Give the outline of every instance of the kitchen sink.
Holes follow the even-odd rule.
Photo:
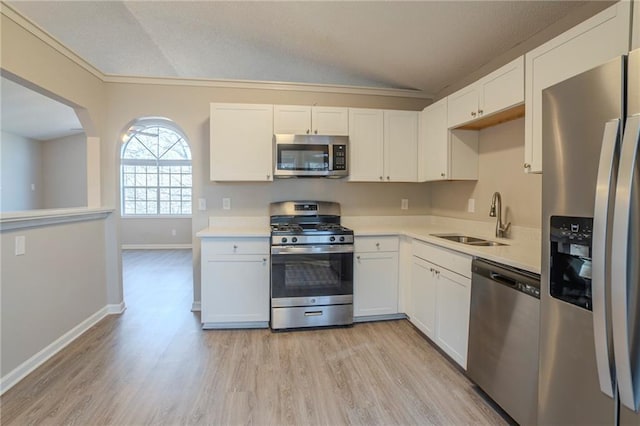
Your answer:
[[[492,246],[504,246],[508,244],[498,242],[475,237],[468,236],[456,234],[430,234],[433,236],[451,241],[474,246],[481,246],[485,247]]]

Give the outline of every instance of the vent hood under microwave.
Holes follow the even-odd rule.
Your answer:
[[[348,160],[349,140],[347,136],[309,135],[277,134],[274,137],[274,177],[279,178],[306,177],[316,177],[339,178],[348,176]]]

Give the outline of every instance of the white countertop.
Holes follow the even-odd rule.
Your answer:
[[[392,216],[370,217],[355,216],[343,217],[342,224],[354,230],[354,236],[402,235],[470,255],[486,259],[539,274],[541,269],[541,249],[540,230],[532,228],[514,227],[511,233],[514,238],[500,239],[493,237],[494,222],[481,222],[429,216]],[[260,217],[211,217],[208,227],[198,232],[196,236],[200,238],[219,237],[270,237],[268,218]],[[432,234],[461,234],[500,242],[507,245],[485,247],[468,245],[447,240],[433,236]]]

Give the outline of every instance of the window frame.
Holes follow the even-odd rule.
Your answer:
[[[156,218],[160,219],[179,218],[191,218],[193,214],[193,166],[190,146],[183,132],[168,120],[162,119],[142,119],[134,122],[123,135],[120,153],[120,215],[124,218]],[[129,144],[136,139],[156,158],[125,158]],[[158,157],[160,150],[160,134],[163,129],[177,136],[176,141]],[[155,153],[148,149],[149,141],[138,138],[137,134],[153,129],[157,136],[154,141]],[[189,213],[177,213],[171,211],[173,201],[178,203],[182,212],[188,205]],[[182,159],[162,159],[170,151],[180,152]],[[144,213],[135,214],[136,206],[138,202],[146,204]],[[126,212],[126,204],[129,200],[134,202],[134,213]],[[161,206],[163,202],[168,202],[170,213],[161,213]],[[180,171],[172,174],[172,170],[163,170],[164,167],[180,167]],[[136,176],[143,175],[144,185],[138,185]],[[144,191],[146,197],[140,200],[137,196],[138,190]],[[126,185],[128,175],[133,175],[133,185]],[[156,213],[149,213],[149,203],[154,203]],[[127,198],[127,190],[134,190],[134,199]],[[189,176],[190,185],[186,186],[183,182],[184,176]],[[179,199],[173,199],[173,190],[179,190]],[[180,186],[173,185],[173,179],[177,174]],[[190,193],[185,201],[184,189],[189,189]],[[153,184],[149,185],[149,176],[155,176]],[[138,173],[138,167],[144,167],[145,171]],[[149,199],[150,190],[155,192],[155,197],[153,194]],[[177,145],[182,151],[174,151]],[[189,171],[185,172],[183,167],[189,167]],[[164,198],[162,194],[166,194],[168,198]],[[185,153],[189,158],[183,158]],[[130,166],[134,170],[127,170]],[[162,180],[166,180],[165,185]]]

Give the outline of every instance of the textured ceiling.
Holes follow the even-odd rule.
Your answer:
[[[427,95],[436,93],[564,16],[584,3],[580,1],[439,1],[327,2],[117,1],[8,1],[13,8],[107,75],[168,77],[291,82],[421,90]]]

